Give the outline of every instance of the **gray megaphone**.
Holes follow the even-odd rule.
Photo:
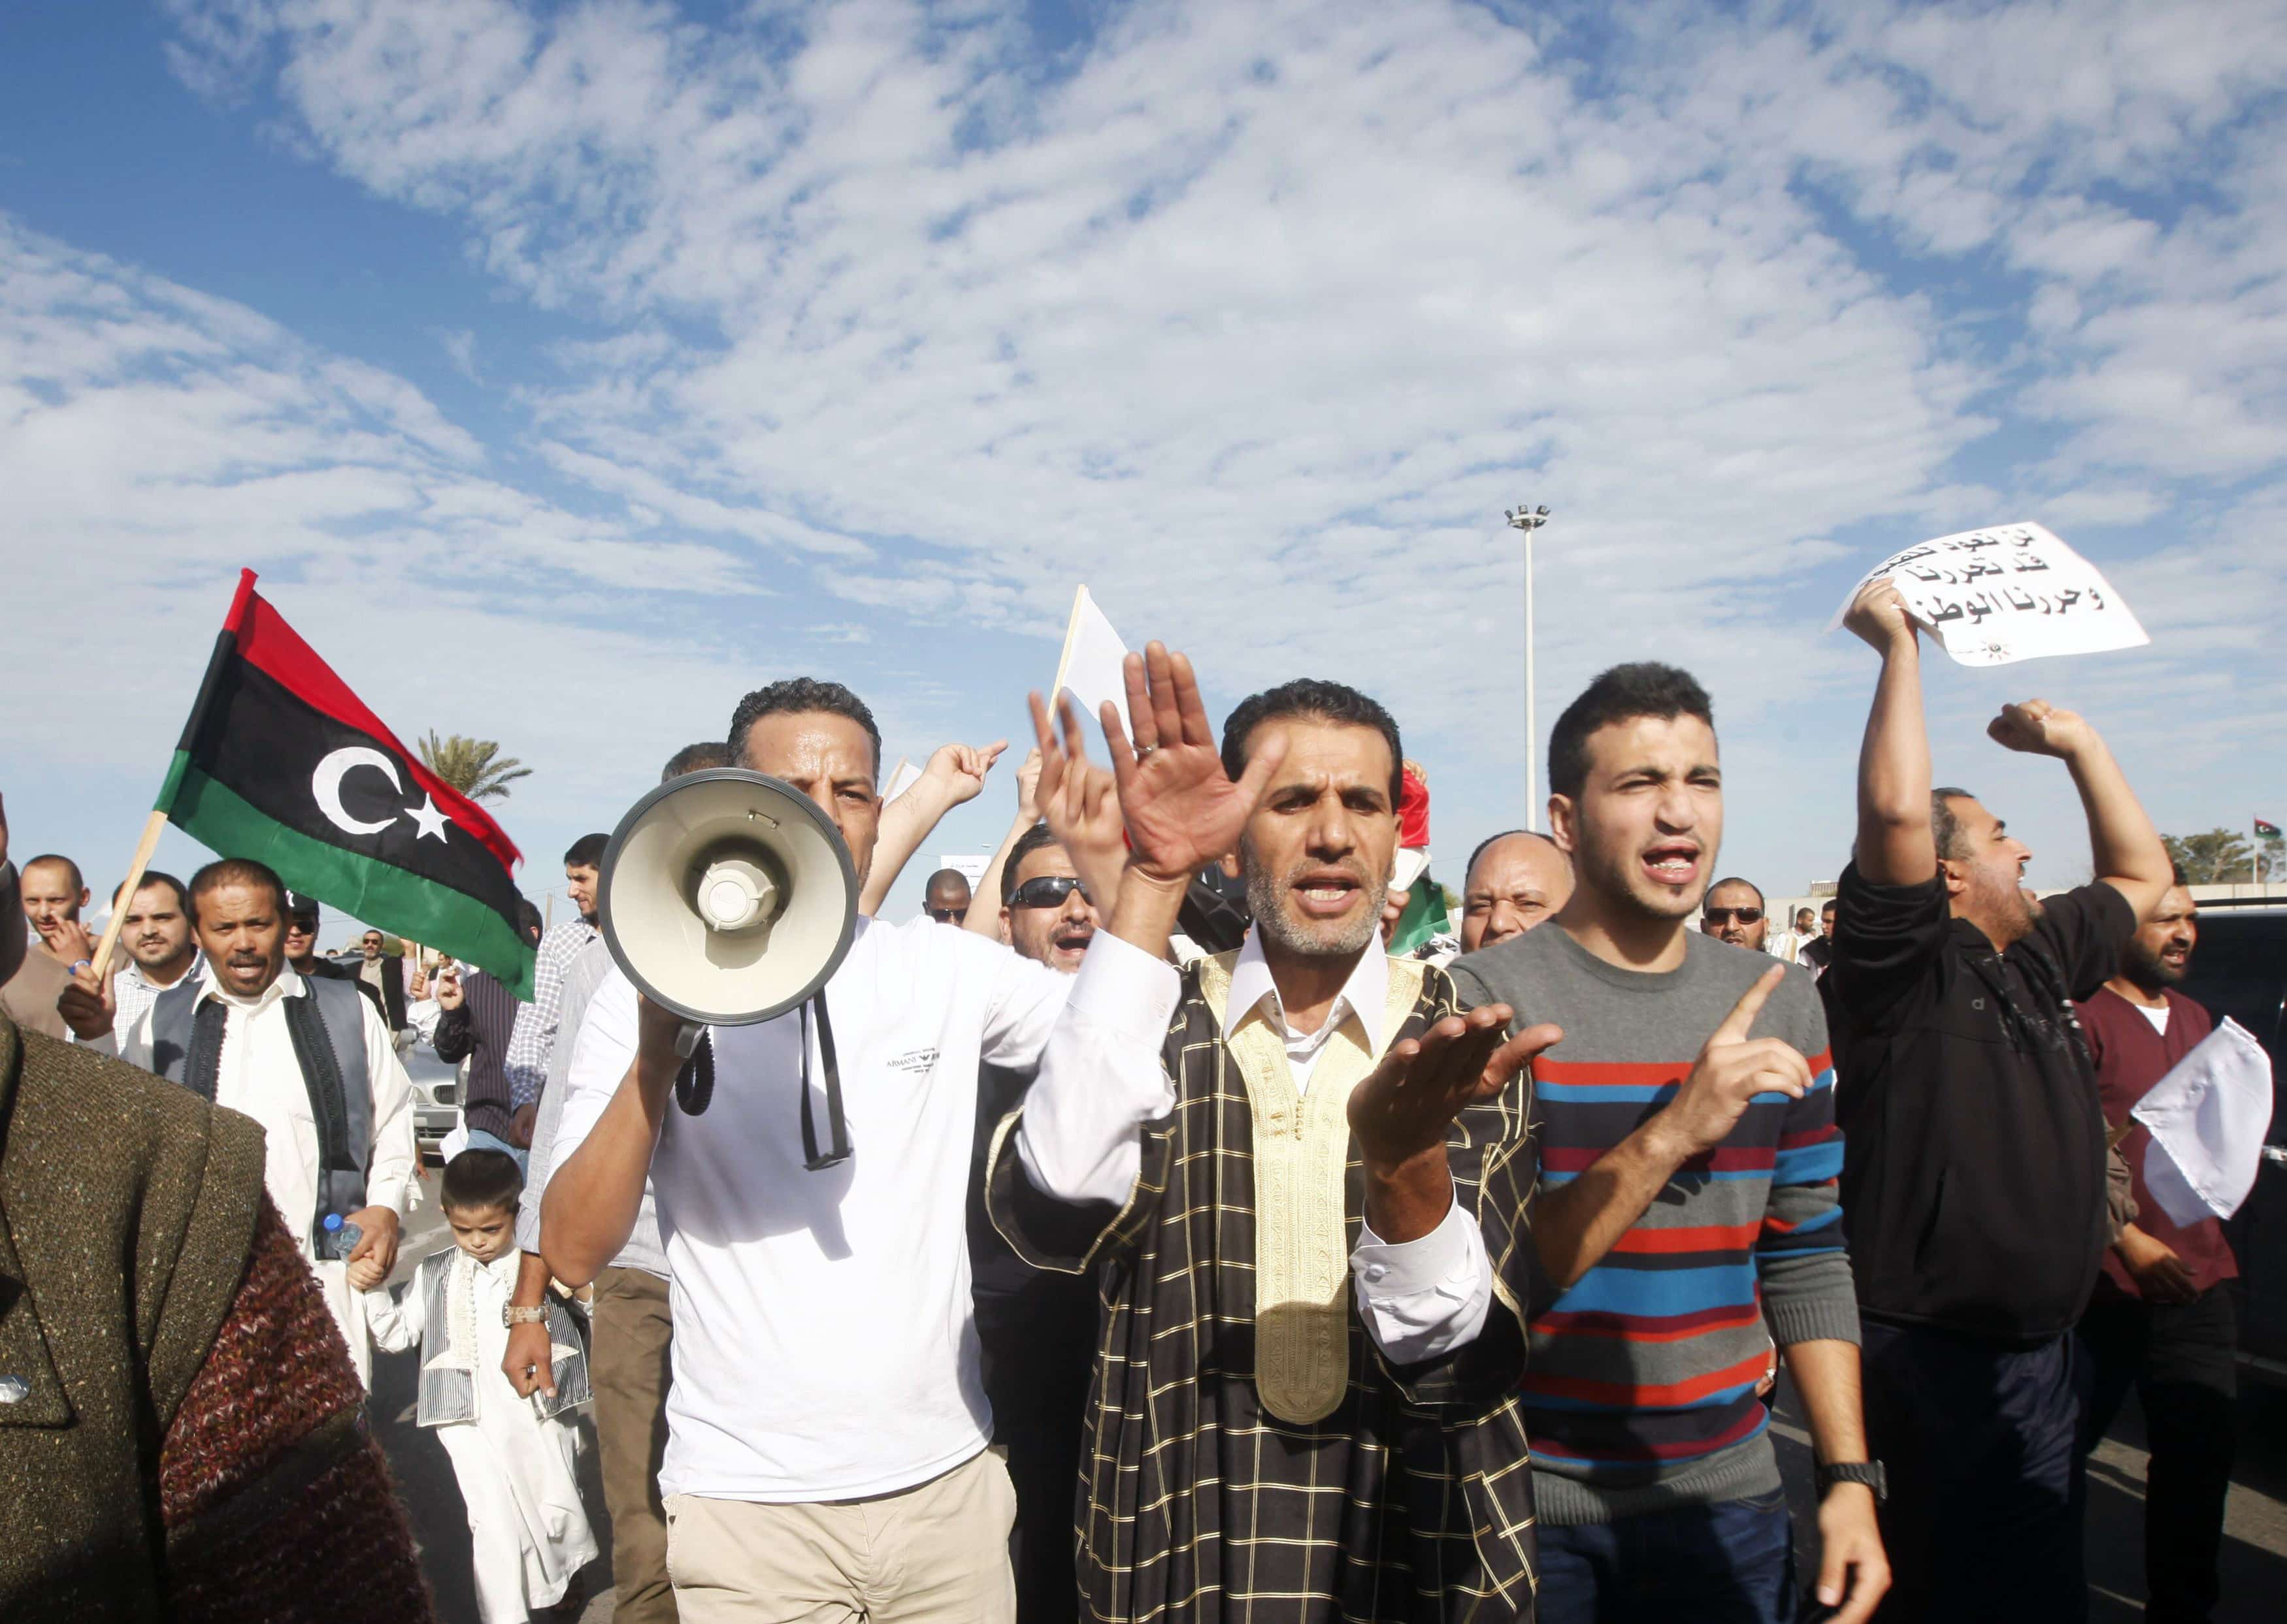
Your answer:
[[[612,834],[599,873],[597,907],[601,934],[614,961],[643,996],[683,1018],[677,1052],[705,1068],[705,1085],[693,1087],[694,1068],[687,1066],[677,1092],[687,1112],[703,1111],[711,1085],[711,1052],[696,1048],[705,1027],[758,1024],[810,1003],[838,968],[854,939],[859,887],[847,846],[825,813],[807,796],[778,778],[740,769],[718,767],[677,777],[654,788],[631,807]],[[842,1141],[838,1083],[821,1006],[819,1013],[838,1140]],[[805,1138],[810,1138],[808,1090],[803,1092]]]

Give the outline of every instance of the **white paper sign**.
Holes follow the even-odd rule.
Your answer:
[[[962,875],[973,890],[979,884],[991,860],[990,854],[950,854],[938,856],[938,868],[951,870]]]
[[[1887,576],[1898,588],[1916,619],[1958,663],[1973,666],[1995,666],[2042,656],[2097,652],[2145,645],[2151,640],[2095,567],[2038,524],[2022,522],[1939,538],[1900,552],[1870,571],[1853,589],[1829,629],[1839,627],[1849,603],[1869,581]]]
[[[2236,1212],[2255,1180],[2273,1110],[2273,1080],[2269,1059],[2253,1036],[2228,1017],[2133,1106],[2130,1116],[2150,1131],[2143,1173],[2146,1188],[2174,1223],[2185,1227],[2210,1217],[2228,1218]]]

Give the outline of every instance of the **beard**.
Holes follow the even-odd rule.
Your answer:
[[[1242,857],[1249,910],[1257,926],[1267,939],[1297,958],[1341,958],[1358,953],[1377,938],[1388,890],[1388,879],[1359,888],[1367,904],[1355,919],[1317,921],[1295,918],[1287,911],[1295,880],[1309,869],[1325,865],[1305,863],[1283,876],[1271,876],[1242,843]]]
[[[2186,978],[2189,966],[2170,966],[2141,941],[2133,938],[2122,948],[2121,971],[2131,982],[2148,993],[2154,993],[2180,985]]]

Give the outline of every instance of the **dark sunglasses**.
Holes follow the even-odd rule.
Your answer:
[[[965,918],[966,909],[952,908],[928,907],[924,911],[932,920],[943,923],[954,923]]]
[[[1049,908],[1062,906],[1076,888],[1091,905],[1094,900],[1087,888],[1075,876],[1040,876],[1021,884],[1010,894],[1010,908]]]
[[[1705,908],[1703,917],[1708,923],[1720,924],[1734,919],[1742,924],[1751,924],[1761,921],[1765,912],[1761,907]]]

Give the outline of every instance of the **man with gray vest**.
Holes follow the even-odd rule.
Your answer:
[[[384,1022],[353,983],[304,978],[287,966],[284,952],[287,893],[277,875],[259,862],[228,858],[201,868],[188,887],[203,965],[197,974],[162,992],[133,1029],[115,1036],[112,990],[83,966],[58,1005],[78,1038],[254,1119],[265,1131],[265,1187],[323,1289],[361,1379],[369,1384],[369,1344],[356,1295],[382,1282],[394,1265],[403,1212],[417,1167],[411,1090]],[[345,1260],[328,1257],[325,1242],[332,1218],[360,1233]]]

